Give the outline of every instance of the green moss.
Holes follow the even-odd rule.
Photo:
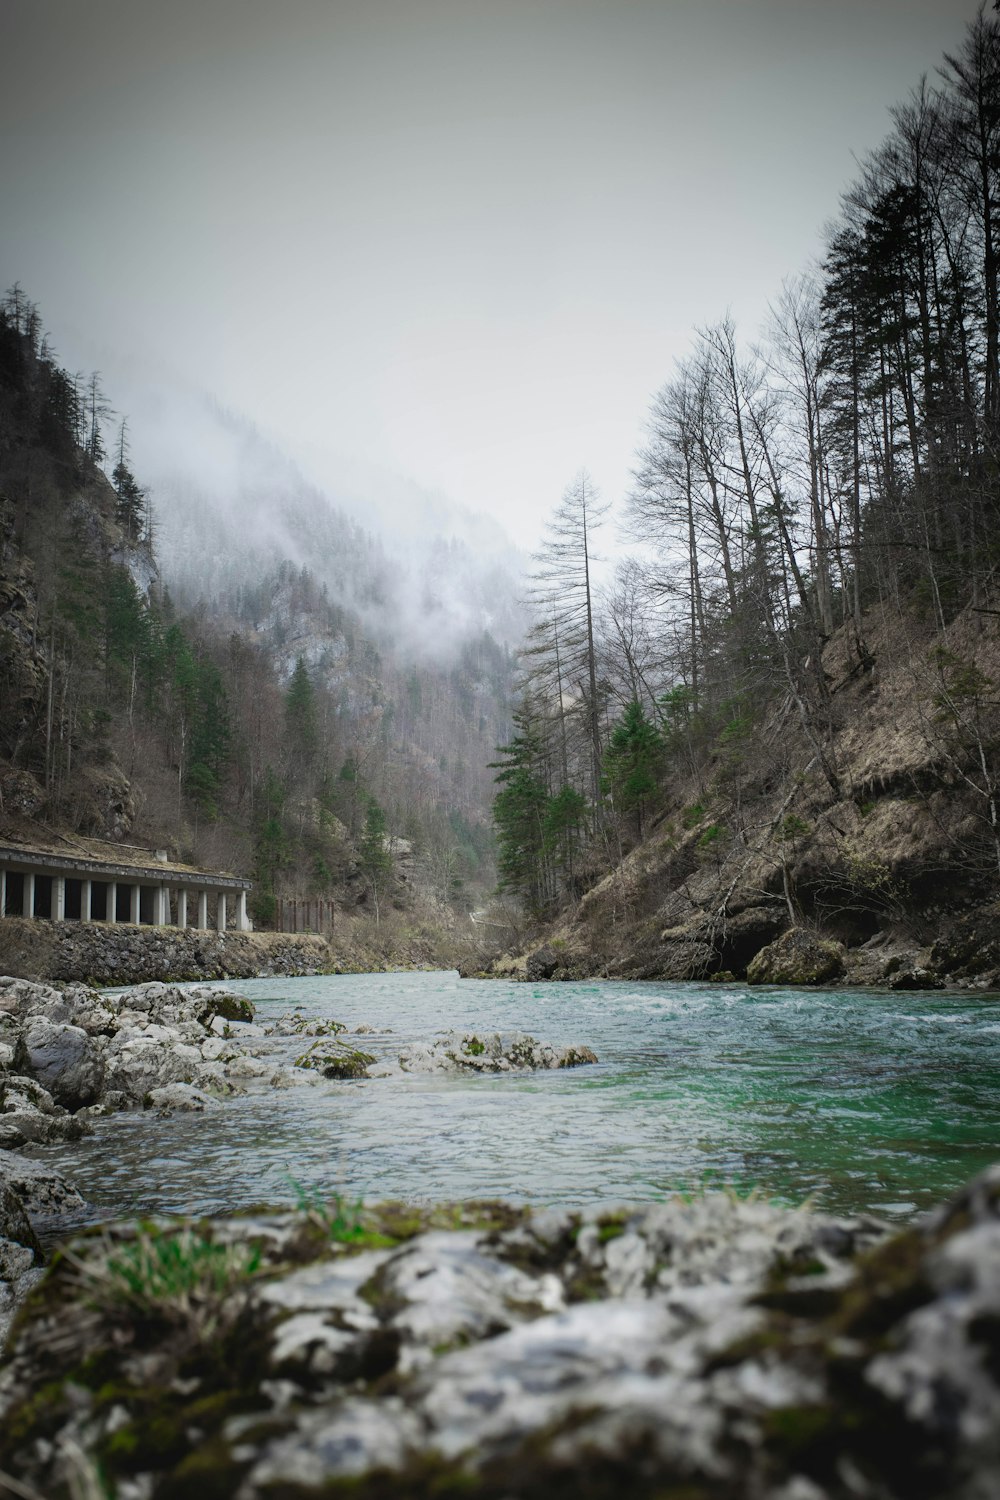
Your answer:
[[[764,1423],[765,1440],[772,1449],[780,1449],[787,1459],[793,1460],[825,1443],[831,1435],[842,1427],[843,1413],[838,1417],[826,1405],[805,1405],[775,1409],[766,1415]]]
[[[219,1015],[225,1022],[252,1022],[255,1015],[255,1008],[249,1000],[238,996],[219,993],[210,997],[198,1011],[198,1019],[204,1026],[210,1026],[213,1018]]]
[[[925,1238],[916,1230],[910,1230],[894,1237],[859,1259],[855,1279],[842,1295],[835,1319],[835,1331],[854,1338],[868,1339],[880,1337],[902,1317],[928,1302],[934,1294],[926,1279],[924,1264],[928,1246]]]
[[[235,1463],[230,1446],[220,1438],[197,1445],[193,1452],[188,1453],[157,1488],[158,1500],[228,1500],[238,1489],[240,1480],[249,1467],[247,1462]]]
[[[4,1467],[10,1467],[10,1455],[30,1441],[53,1436],[62,1425],[70,1409],[67,1388],[73,1382],[56,1378],[47,1382],[6,1412],[2,1434],[0,1434],[0,1453]]]
[[[607,1215],[598,1220],[598,1238],[600,1243],[605,1244],[625,1234],[625,1215]]]
[[[486,1051],[484,1043],[474,1036],[465,1040],[463,1044],[463,1050],[473,1056],[480,1056]]]

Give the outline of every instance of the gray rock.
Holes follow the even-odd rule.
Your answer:
[[[207,1109],[218,1107],[216,1100],[190,1084],[176,1083],[151,1090],[148,1096],[149,1105],[165,1115],[175,1111],[202,1113]]]
[[[0,1238],[26,1248],[41,1259],[41,1250],[22,1201],[8,1180],[0,1180]]]
[[[823,983],[845,974],[846,950],[842,943],[822,937],[804,928],[793,927],[758,952],[747,967],[747,981],[751,984],[811,985]]]
[[[401,1308],[389,1320],[409,1345],[440,1346],[460,1340],[467,1342],[486,1338],[540,1313],[557,1311],[564,1306],[564,1293],[558,1278],[551,1274],[532,1276],[484,1252],[476,1234],[438,1231],[421,1235],[389,1260],[380,1275],[380,1293],[391,1304]]]
[[[10,1151],[0,1150],[0,1183],[16,1194],[29,1218],[59,1215],[84,1207],[84,1201],[76,1189],[71,1186],[61,1174],[42,1163]]]
[[[26,1028],[25,1039],[31,1070],[58,1103],[72,1110],[97,1102],[104,1084],[104,1065],[94,1039],[83,1029],[74,1025],[35,1017]]]
[[[598,1062],[596,1055],[587,1046],[556,1047],[520,1033],[458,1033],[452,1032],[429,1043],[417,1042],[404,1047],[398,1056],[399,1068],[408,1073],[492,1073],[563,1068]]]
[[[292,1435],[268,1444],[237,1495],[237,1500],[249,1500],[272,1487],[302,1487],[319,1491],[331,1480],[356,1478],[373,1469],[399,1470],[418,1447],[423,1434],[420,1422],[396,1399],[377,1404],[348,1398],[334,1411],[304,1414]]]
[[[525,976],[529,982],[542,982],[550,979],[555,972],[559,964],[559,955],[551,945],[546,944],[529,954],[525,963]]]

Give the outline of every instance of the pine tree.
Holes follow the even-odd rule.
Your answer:
[[[304,658],[300,656],[297,660],[285,698],[285,723],[289,760],[294,779],[304,779],[314,768],[319,749],[319,730],[315,691]]]
[[[146,516],[145,504],[147,492],[139,485],[128,464],[129,454],[127,434],[127,422],[124,418],[120,424],[115,467],[112,473],[112,481],[117,498],[116,509],[116,519],[131,541],[136,542],[142,537]]]
[[[503,759],[490,764],[498,773],[495,779],[500,788],[493,801],[493,816],[498,845],[498,870],[501,888],[516,893],[530,910],[541,911],[551,899],[554,892],[546,833],[546,819],[549,801],[546,749],[529,707],[523,706],[513,714],[516,733],[509,744],[497,749]]]
[[[635,815],[637,835],[642,838],[645,813],[658,788],[658,775],[662,766],[664,747],[660,734],[646,716],[642,704],[633,699],[626,707],[622,717],[613,729],[604,758],[604,784],[610,794],[615,809],[622,815]]]
[[[373,898],[376,922],[380,921],[379,892],[392,869],[392,859],[387,847],[387,824],[384,811],[374,798],[369,798],[364,829],[359,848],[359,861],[361,869],[370,886]]]

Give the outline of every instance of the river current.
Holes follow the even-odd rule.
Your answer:
[[[538,1204],[633,1203],[722,1184],[840,1212],[865,1210],[900,1219],[934,1203],[1000,1155],[1000,996],[746,989],[736,985],[605,982],[526,984],[459,980],[454,973],[395,973],[245,981],[232,985],[255,1002],[260,1023],[299,1006],[307,1014],[376,1028],[356,1043],[380,1054],[448,1029],[528,1032],[542,1041],[591,1045],[600,1064],[557,1072],[467,1077],[420,1075],[281,1089],[260,1088],[201,1115],[121,1114],[98,1122],[94,1137],[44,1151],[103,1215],[160,1212],[217,1213],[263,1203],[290,1204],[302,1192],[421,1201],[488,1196]],[[289,1059],[309,1043],[287,1041]]]

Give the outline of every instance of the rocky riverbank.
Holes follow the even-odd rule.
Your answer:
[[[493,1073],[576,1066],[598,1060],[587,1047],[555,1048],[522,1034],[446,1033],[430,1042],[396,1045],[363,1024],[364,1050],[337,1020],[311,1020],[298,1011],[277,1017],[264,1026],[255,1023],[253,1004],[229,990],[201,985],[184,988],[155,982],[108,994],[75,984],[54,987],[8,977],[0,979],[0,1191],[13,1198],[0,1218],[0,1324],[30,1283],[21,1278],[35,1270],[37,1243],[18,1234],[22,1210],[52,1232],[51,1217],[80,1216],[85,1206],[73,1187],[51,1174],[43,1192],[43,1167],[14,1153],[91,1133],[95,1116],[136,1109],[203,1112],[247,1088],[272,1089],[367,1077],[390,1078],[412,1072]]]
[[[391,1204],[369,1209],[313,1201],[295,1212],[207,1222],[111,1226],[74,1240],[34,1289],[16,1324],[0,1382],[0,1467],[22,1486],[14,1493],[56,1500],[109,1493],[119,1500],[171,1500],[192,1495],[250,1500],[468,1495],[492,1498],[663,1496],[675,1500],[985,1500],[1000,1488],[1000,1170],[993,1170],[916,1228],[892,1238],[871,1218],[835,1218],[720,1194],[609,1213],[529,1212],[494,1204],[467,1204],[422,1211]]]
[[[150,984],[114,995],[0,980],[0,1118],[15,1149],[0,1150],[0,1327],[11,1325],[0,1377],[0,1488],[31,1500],[168,1500],[440,1497],[460,1493],[486,1497],[696,1500],[984,1500],[1000,1490],[1000,1167],[902,1235],[866,1214],[840,1218],[719,1192],[634,1208],[530,1211],[499,1203],[367,1206],[303,1193],[295,1211],[260,1209],[234,1218],[132,1222],[72,1229],[89,1217],[78,1192],[44,1162],[37,1143],[89,1127],[94,1113],[124,1108],[213,1110],[234,1090],[330,1086],[326,1078],[575,1066],[595,1059],[586,1047],[555,1048],[521,1035],[464,1032],[401,1045],[387,1033],[290,1012],[263,1027],[245,998],[221,989]]]
[[[743,912],[709,941],[689,934],[662,933],[658,958],[650,963],[639,946],[624,960],[608,962],[556,935],[521,955],[473,953],[458,968],[465,978],[502,978],[529,983],[627,977],[646,980],[705,980],[801,988],[818,985],[903,991],[953,989],[1000,990],[1000,903],[957,917],[930,942],[919,948],[907,932],[882,933],[854,948],[814,928],[783,924],[776,907],[766,925],[758,911]],[[727,956],[736,968],[723,966]],[[762,943],[767,933],[779,933]]]

